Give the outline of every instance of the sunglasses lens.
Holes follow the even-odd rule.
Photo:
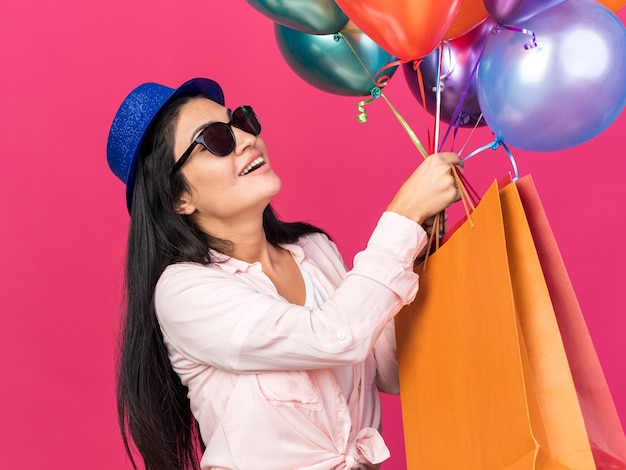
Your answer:
[[[206,147],[210,152],[217,156],[225,156],[229,154],[234,150],[235,142],[232,132],[227,124],[219,122],[217,122],[208,126],[202,133],[203,140]]]
[[[241,106],[233,112],[232,119],[233,125],[246,132],[255,136],[259,135],[261,131],[261,125],[256,115],[250,106]]]
[[[212,153],[217,156],[225,156],[233,152],[236,144],[234,135],[229,124],[221,122],[214,122],[205,128],[201,134],[204,146]],[[258,136],[261,130],[260,124],[256,116],[251,107],[247,106],[241,106],[232,113],[231,121],[232,125],[242,130],[255,136]]]

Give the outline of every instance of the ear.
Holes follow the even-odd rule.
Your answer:
[[[196,209],[194,205],[192,204],[191,199],[188,194],[183,194],[180,198],[175,204],[174,208],[176,213],[182,215],[191,215]]]

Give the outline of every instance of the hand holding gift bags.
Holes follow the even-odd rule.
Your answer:
[[[494,183],[470,217],[474,227],[468,221],[458,228],[443,246],[428,258],[427,271],[422,275],[417,300],[400,313],[396,319],[402,406],[408,469],[577,469],[626,468],[626,441],[594,350],[551,231],[531,180],[525,177],[515,183],[506,184],[500,191]]]

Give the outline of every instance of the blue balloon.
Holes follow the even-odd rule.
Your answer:
[[[280,52],[287,63],[300,78],[317,88],[334,94],[350,96],[368,96],[375,84],[376,73],[395,59],[361,31],[353,29],[342,32],[343,39],[336,35],[312,35],[277,24],[275,24],[275,35]],[[383,73],[390,78],[398,67],[392,66]]]
[[[291,28],[312,34],[330,34],[338,32],[350,20],[338,6],[334,0],[245,0],[254,8],[275,22]]]
[[[480,106],[489,127],[504,142],[517,148],[539,152],[560,150],[573,147],[593,138],[604,130],[620,115],[626,103],[626,29],[618,17],[605,6],[593,0],[568,0],[543,12],[516,26],[535,33],[537,46],[525,50],[524,45],[532,45],[532,37],[528,34],[503,29],[489,37],[477,71],[477,93]]]

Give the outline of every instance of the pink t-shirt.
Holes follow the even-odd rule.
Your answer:
[[[418,277],[413,271],[413,261],[426,242],[426,234],[418,224],[395,213],[384,212],[365,249],[355,257],[353,270],[347,272],[335,245],[322,234],[305,235],[295,244],[282,246],[292,253],[307,282],[307,304],[302,306],[291,304],[281,297],[258,263],[251,264],[211,252],[217,261],[206,266],[192,263],[170,265],[162,274],[155,291],[156,311],[173,368],[188,388],[192,411],[199,423],[206,450],[202,459],[202,469],[294,470],[376,469],[390,454],[379,432],[381,421],[379,391],[399,393],[393,318],[402,306],[412,301],[417,293]]]

